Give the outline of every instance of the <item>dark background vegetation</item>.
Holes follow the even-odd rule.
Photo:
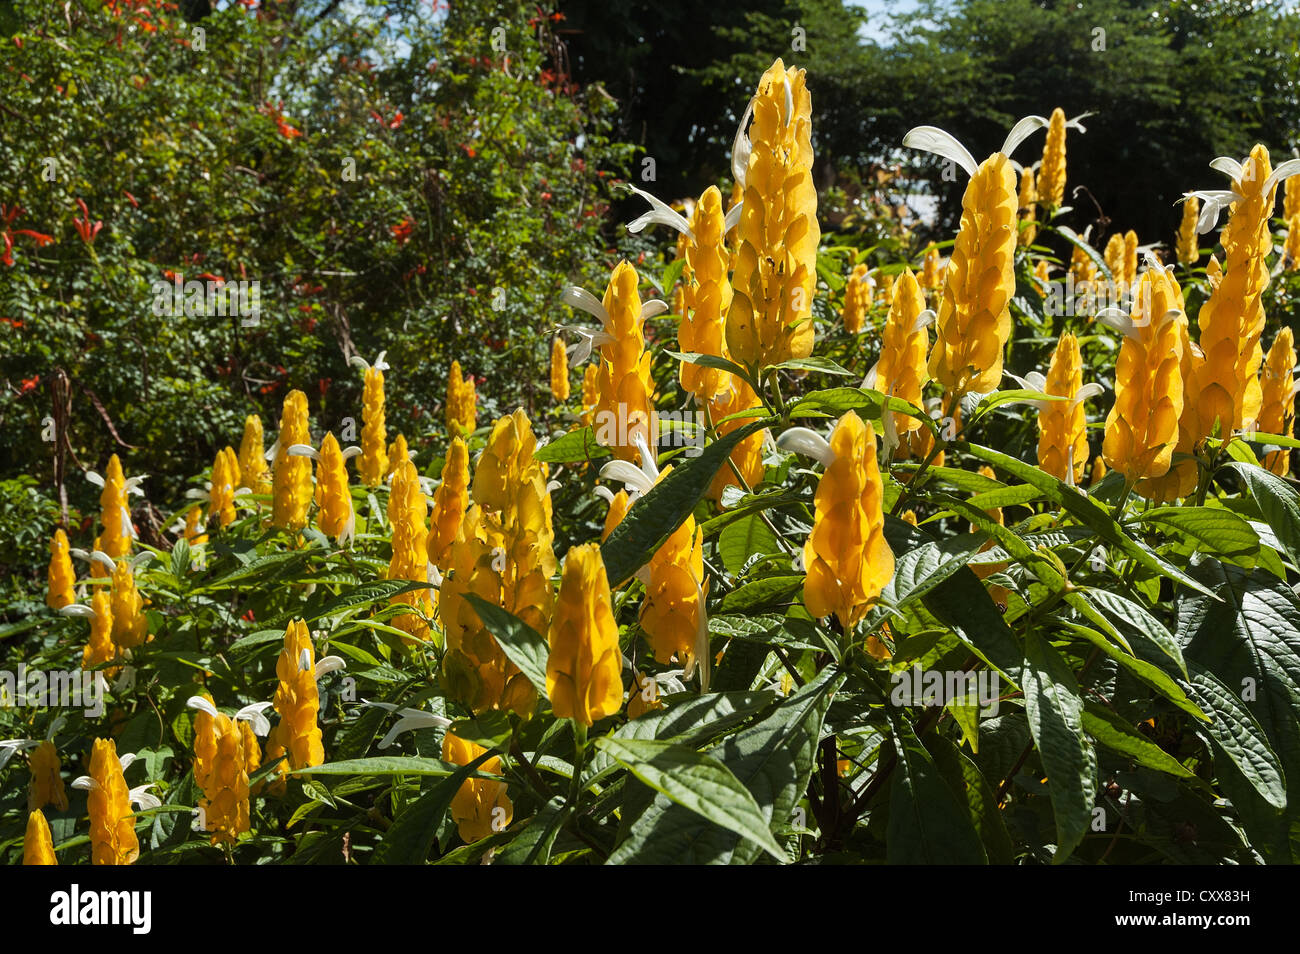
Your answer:
[[[1215,155],[1243,156],[1256,140],[1289,155],[1299,127],[1300,18],[1288,4],[1234,2],[925,2],[892,20],[833,1],[723,3],[574,0],[553,6],[490,0],[353,0],[244,3],[6,0],[0,4],[0,221],[13,246],[0,268],[0,566],[12,594],[41,575],[48,536],[63,514],[52,446],[40,437],[60,380],[68,380],[66,518],[76,531],[95,510],[96,489],[79,476],[121,453],[128,473],[150,473],[145,528],[153,533],[220,446],[237,441],[245,414],[262,413],[270,442],[284,392],[304,389],[320,431],[360,414],[360,377],[347,358],[389,352],[389,433],[405,432],[428,468],[443,444],[442,406],[447,366],[456,357],[480,382],[481,422],[521,402],[537,413],[548,406],[545,363],[552,327],[571,318],[556,297],[570,281],[598,290],[617,257],[659,254],[621,229],[631,205],[619,183],[655,159],[656,181],[642,184],[668,200],[693,195],[715,181],[729,190],[730,147],[738,117],[760,75],[776,56],[809,69],[823,225],[840,243],[872,244],[908,192],[931,190],[939,199],[938,221],[915,228],[912,244],[948,235],[963,185],[939,182],[937,166],[898,148],[906,129],[925,123],[951,130],[980,158],[997,148],[1010,124],[1026,113],[1095,113],[1068,142],[1073,228],[1136,229],[1143,242],[1171,240],[1182,191],[1223,185],[1207,164]],[[261,281],[263,321],[250,330],[233,319],[153,316],[150,284],[169,272]],[[102,228],[89,244],[76,231],[80,198]],[[794,27],[806,30],[806,51],[790,50]],[[1037,136],[1017,156],[1029,163],[1042,147]]]

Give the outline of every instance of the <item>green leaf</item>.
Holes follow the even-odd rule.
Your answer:
[[[547,865],[556,838],[570,814],[562,800],[555,798],[544,805],[522,831],[496,855],[493,861],[493,865]]]
[[[1287,482],[1261,467],[1255,467],[1239,462],[1225,463],[1225,469],[1232,470],[1241,475],[1259,506],[1266,522],[1273,529],[1292,563],[1300,563],[1300,496]]]
[[[706,447],[700,455],[685,460],[655,484],[651,490],[634,502],[626,515],[600,547],[611,587],[615,587],[631,578],[669,536],[686,520],[705,493],[718,469],[723,466],[732,449],[742,440],[770,425],[771,419],[745,424]]]
[[[754,514],[726,526],[718,538],[718,554],[728,572],[740,576],[753,556],[781,553],[781,548],[775,534],[760,515]]]
[[[1216,754],[1216,767],[1220,774],[1233,769],[1244,780],[1270,805],[1278,809],[1286,808],[1288,799],[1282,767],[1277,755],[1269,745],[1263,727],[1240,699],[1210,672],[1193,663],[1191,667],[1191,680],[1193,696],[1201,707],[1213,716],[1209,724],[1197,727]]]
[[[1098,702],[1090,699],[1084,701],[1083,724],[1085,731],[1100,743],[1115,751],[1128,756],[1148,767],[1180,777],[1195,777],[1193,773],[1149,738],[1143,735],[1118,715]]]
[[[965,802],[969,811],[972,823],[979,835],[991,864],[1014,864],[1014,847],[1003,818],[995,793],[975,763],[941,733],[929,733],[924,743],[936,766],[959,802]]]
[[[379,756],[325,763],[321,765],[295,770],[291,774],[310,775],[357,775],[374,776],[397,775],[418,775],[445,776],[453,774],[459,768],[455,764],[433,759],[409,756]]]
[[[830,696],[845,678],[829,665],[814,679],[789,697],[764,719],[709,748],[708,753],[723,763],[755,798],[770,828],[787,825],[797,802],[806,790],[813,770],[818,741]],[[623,838],[609,858],[609,863],[664,864],[751,863],[762,851],[758,845],[712,823],[660,794],[632,819],[626,819]]]
[[[804,582],[804,576],[783,575],[760,579],[743,585],[725,595],[716,612],[723,614],[728,613],[753,612],[771,608],[790,601],[791,596],[802,589]]]
[[[1253,566],[1259,555],[1260,539],[1244,518],[1223,508],[1184,506],[1158,507],[1143,512],[1137,516],[1137,521],[1157,524],[1171,528],[1195,542],[1200,550],[1225,556],[1235,562],[1250,561],[1242,565]]]
[[[536,448],[533,455],[535,460],[550,463],[566,463],[588,461],[610,456],[613,451],[597,442],[594,429],[589,426],[570,431],[557,439]]]
[[[408,806],[394,821],[375,850],[373,863],[392,865],[424,864],[451,802],[465,780],[477,773],[477,767],[493,756],[491,752],[484,752],[466,766],[449,766],[455,770]]]
[[[417,590],[432,588],[430,584],[412,581],[391,579],[372,581],[348,588],[330,600],[322,607],[303,618],[308,622],[335,615],[352,608],[378,602],[386,602],[399,595]]]
[[[986,864],[987,856],[966,805],[962,803],[940,773],[929,753],[921,744],[908,720],[898,711],[890,707],[885,710],[892,726],[897,759],[890,781],[891,786],[886,840],[888,864]]]
[[[1091,604],[1126,628],[1132,643],[1139,646],[1147,643],[1174,662],[1180,674],[1186,677],[1187,670],[1180,647],[1168,629],[1155,617],[1140,605],[1113,591],[1088,587],[1077,591]]]
[[[1022,687],[1031,732],[1045,771],[1056,824],[1058,843],[1053,863],[1064,863],[1089,830],[1097,789],[1097,766],[1095,752],[1084,736],[1080,691],[1073,673],[1062,657],[1037,633],[1030,629],[1025,635],[1025,663]]]
[[[597,745],[630,770],[642,782],[713,823],[739,834],[757,844],[782,863],[788,860],[786,853],[773,837],[768,823],[753,796],[723,763],[711,756],[676,743],[653,740],[636,740],[607,737],[596,740]]]
[[[776,365],[764,368],[761,376],[765,378],[767,371],[774,370],[803,371],[850,377],[854,374],[828,358],[815,356],[791,359]]]
[[[549,647],[545,638],[520,619],[502,608],[472,593],[465,593],[466,598],[508,658],[530,681],[542,697],[546,697],[546,675],[549,656]]]

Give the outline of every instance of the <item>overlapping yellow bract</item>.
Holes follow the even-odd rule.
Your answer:
[[[552,397],[559,403],[567,402],[570,395],[570,384],[567,355],[563,341],[558,337],[553,339],[550,356],[549,378]]]
[[[75,602],[73,587],[76,581],[76,576],[71,560],[69,543],[65,531],[61,527],[56,529],[49,546],[50,556],[47,575],[47,586],[46,605],[56,610]]]
[[[274,708],[281,719],[267,738],[266,761],[273,761],[283,756],[288,756],[279,766],[277,788],[281,788],[289,771],[320,765],[325,761],[322,734],[318,723],[319,695],[316,680],[315,652],[306,623],[302,619],[291,620],[286,629],[283,647],[276,664],[278,683],[274,697]]]
[[[1295,386],[1293,380],[1297,359],[1291,327],[1283,327],[1279,331],[1266,355],[1261,371],[1261,409],[1258,420],[1258,429],[1261,433],[1293,437],[1295,415]],[[1277,475],[1285,477],[1289,474],[1290,449],[1282,449],[1268,453],[1263,460],[1264,466]]]
[[[1066,178],[1066,118],[1062,109],[1058,107],[1051,114],[1036,185],[1037,198],[1050,208],[1060,207],[1064,202]]]
[[[1086,434],[1086,416],[1083,403],[1074,400],[1083,383],[1083,362],[1078,342],[1074,335],[1065,332],[1060,338],[1050,361],[1044,394],[1066,397],[1065,401],[1048,401],[1043,403],[1038,416],[1039,438],[1037,449],[1038,464],[1046,473],[1073,484],[1080,480],[1088,460],[1088,444]]]
[[[728,274],[729,262],[721,195],[716,187],[710,186],[701,196],[695,207],[690,223],[693,239],[686,242],[684,252],[686,263],[683,270],[684,313],[677,332],[681,352],[726,357],[725,322],[734,297]],[[683,361],[680,366],[681,385],[701,402],[713,400],[726,386],[726,371]]]
[[[273,468],[273,504],[272,521],[276,527],[290,531],[299,531],[306,527],[309,507],[313,496],[312,463],[309,457],[290,455],[288,451],[290,446],[297,444],[307,445],[311,443],[306,395],[298,390],[291,390],[284,399],[276,455]]]
[[[513,819],[513,805],[507,794],[506,782],[472,778],[464,781],[451,800],[450,810],[462,841],[468,844],[478,841],[506,828]],[[461,766],[468,765],[486,752],[485,748],[472,741],[461,739],[448,730],[443,738],[442,757],[444,761]],[[481,763],[477,770],[487,774],[498,774],[502,771],[499,757],[492,757]]]
[[[759,367],[810,355],[814,337],[811,310],[816,278],[816,252],[820,240],[816,189],[812,179],[811,104],[804,70],[786,66],[779,58],[762,76],[753,105],[753,122],[748,132],[752,146],[745,173],[744,204],[737,230],[737,248],[732,284],[735,294],[727,316],[726,338],[730,354],[738,363]]]
[[[365,368],[363,384],[363,424],[361,438],[362,453],[358,462],[358,472],[363,484],[372,487],[380,485],[389,471],[385,406],[384,377],[382,368],[371,365]]]
[[[92,861],[95,865],[128,865],[134,863],[139,854],[139,843],[134,828],[134,822],[128,790],[114,741],[110,739],[94,739],[89,768],[91,784],[88,796]]]
[[[868,269],[865,263],[855,265],[845,286],[843,306],[841,315],[845,330],[850,334],[857,334],[862,330],[865,314],[871,303],[871,288],[868,276]]]
[[[614,618],[609,585],[599,546],[593,543],[574,547],[567,554],[554,612],[548,631],[547,691],[555,715],[588,726],[618,711],[622,704],[623,692],[621,679],[622,659],[618,641],[618,627]]]
[[[920,287],[909,268],[902,273],[882,334],[880,358],[876,368],[874,388],[920,407],[924,402],[924,387],[929,378],[926,359],[929,338],[926,326],[918,322],[924,310],[924,301]],[[897,412],[887,412],[893,415],[893,426],[897,433],[905,434],[924,426],[919,419]]]
[[[654,383],[651,377],[651,354],[645,349],[644,324],[637,271],[623,260],[613,270],[602,303],[608,317],[604,329],[608,339],[599,349],[600,358],[596,378],[597,399],[595,417],[597,440],[612,449],[616,457],[636,463],[641,459],[635,443],[639,440],[651,448],[658,437],[650,432],[651,412]]]

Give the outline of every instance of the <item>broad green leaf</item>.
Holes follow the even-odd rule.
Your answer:
[[[545,698],[547,693],[546,676],[550,648],[545,638],[520,619],[502,608],[472,593],[465,593],[466,598],[510,661],[528,678],[540,695]]]
[[[544,805],[521,832],[493,858],[493,865],[547,865],[556,838],[570,814],[562,801],[556,797]]]
[[[752,514],[725,527],[717,540],[718,554],[728,572],[739,576],[746,568],[747,563],[755,556],[780,553],[781,549],[776,536],[759,514]]]
[[[779,861],[787,861],[786,853],[773,837],[768,823],[753,796],[722,762],[711,756],[673,742],[606,737],[596,740],[596,745],[624,765],[645,784],[711,822],[736,833],[756,843]]]
[[[465,780],[478,773],[476,768],[493,756],[491,752],[484,752],[465,767],[450,765],[453,771],[403,810],[384,835],[382,842],[376,847],[373,863],[395,865],[422,864],[426,859],[452,800]]]
[[[1095,739],[1112,750],[1128,756],[1148,767],[1181,777],[1195,777],[1192,772],[1114,712],[1095,700],[1089,699],[1084,701],[1083,728]]]
[[[594,429],[589,426],[571,431],[556,439],[535,449],[533,455],[535,460],[550,463],[568,463],[599,459],[611,455],[611,450],[597,442]]]
[[[1258,557],[1260,540],[1245,519],[1223,508],[1185,505],[1155,508],[1139,513],[1137,520],[1144,523],[1152,523],[1171,528],[1195,542],[1200,550],[1225,556],[1236,562],[1249,561],[1242,565],[1253,566]]]
[[[1012,864],[1014,860],[1014,847],[993,790],[975,763],[941,733],[929,733],[924,743],[940,772],[959,802],[965,802],[969,810],[972,822],[981,839],[991,864]]]
[[[1193,663],[1190,677],[1193,696],[1205,711],[1212,714],[1212,721],[1197,728],[1216,753],[1216,767],[1220,773],[1234,769],[1268,804],[1278,809],[1286,808],[1288,800],[1281,764],[1276,754],[1268,744],[1265,731],[1242,701],[1211,673]]]
[[[1287,482],[1261,467],[1255,467],[1238,462],[1232,462],[1225,465],[1225,469],[1233,470],[1243,478],[1269,526],[1273,529],[1292,563],[1300,563],[1300,496]]]
[[[1055,818],[1058,842],[1053,862],[1059,864],[1067,860],[1089,829],[1098,786],[1096,755],[1084,732],[1080,691],[1074,674],[1059,653],[1031,629],[1025,636],[1025,662],[1022,685],[1030,729],[1044,767]]]

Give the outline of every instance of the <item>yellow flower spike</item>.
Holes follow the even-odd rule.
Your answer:
[[[324,762],[322,734],[318,724],[319,698],[315,675],[315,654],[305,622],[300,619],[289,622],[286,630],[283,648],[278,658],[276,668],[278,683],[274,698],[274,707],[281,719],[267,738],[266,761],[273,761],[286,754],[289,758],[279,766],[280,788],[288,771],[313,767]]]
[[[132,865],[139,856],[139,843],[135,832],[129,794],[114,741],[110,739],[94,739],[89,772],[91,783],[88,796],[92,861],[95,865]]]
[[[210,770],[205,777],[206,783],[202,786],[204,795],[199,804],[204,812],[207,831],[211,832],[210,844],[234,844],[240,835],[250,830],[249,804],[250,795],[243,742],[244,736],[236,721],[219,712],[212,720],[214,741]]]
[[[1030,167],[1024,167],[1021,172],[1018,196],[1019,216],[1021,223],[1018,233],[1018,244],[1023,247],[1031,246],[1037,233],[1036,216],[1036,206],[1038,195],[1035,184],[1034,170]],[[1065,131],[1062,127],[1062,145]]]
[[[880,301],[886,305],[892,305],[894,298],[895,277],[891,274],[885,274],[880,276],[879,283]]]
[[[584,370],[582,386],[582,422],[584,426],[590,426],[593,422],[594,415],[599,398],[597,380],[599,367],[595,364],[588,364]]]
[[[183,536],[187,543],[193,546],[208,542],[208,536],[204,531],[203,511],[202,507],[197,505],[187,511]]]
[[[913,526],[918,526],[918,519],[914,510],[908,509],[903,512],[899,518]]]
[[[930,244],[925,253],[922,268],[921,287],[927,291],[936,291],[942,287],[942,271],[939,252],[936,246]]]
[[[553,597],[549,581],[555,570],[551,505],[546,466],[532,459],[536,440],[523,408],[495,422],[475,469],[471,495],[474,505],[469,507],[450,552],[451,570],[440,591],[440,613],[446,630],[446,651],[442,671],[449,694],[475,711],[507,707],[526,717],[532,712],[537,695],[526,677],[509,660],[464,596],[470,592],[509,611],[540,633],[545,630]]]
[[[1274,248],[1269,226],[1279,177],[1293,174],[1299,162],[1293,159],[1273,173],[1267,149],[1257,144],[1244,163],[1216,159],[1215,168],[1228,170],[1233,179],[1230,199],[1220,199],[1217,193],[1200,193],[1207,200],[1201,223],[1210,220],[1227,201],[1231,202],[1231,213],[1219,239],[1225,253],[1221,276],[1198,313],[1199,344],[1205,360],[1195,383],[1199,436],[1205,437],[1217,432],[1224,437],[1233,431],[1254,429],[1261,407],[1262,395],[1257,375],[1263,359],[1261,340],[1265,319],[1262,297],[1270,279],[1266,258]]]
[[[195,784],[205,792],[212,786],[212,778],[217,755],[219,731],[218,717],[213,715],[215,708],[210,695],[205,692],[195,698],[205,700],[209,705],[204,707],[192,705],[196,710],[193,721],[194,741],[194,758],[193,773]]]
[[[119,560],[112,576],[111,599],[112,635],[113,642],[122,649],[134,648],[145,642],[147,633],[147,621],[143,613],[143,600],[137,590],[133,567],[128,561]]]
[[[621,490],[610,498],[610,506],[602,530],[601,540],[603,543],[626,515],[632,503],[626,490]]]
[[[392,553],[386,578],[424,582],[428,582],[427,505],[414,464],[409,459],[398,466],[392,481],[388,514],[392,529]],[[390,624],[416,639],[427,640],[430,634],[429,624],[413,611],[392,617]],[[429,616],[433,608],[431,590],[420,589],[394,596],[389,605],[405,604]]]
[[[678,344],[682,352],[726,357],[725,320],[733,298],[733,290],[728,278],[729,255],[726,243],[726,228],[720,191],[711,185],[701,196],[690,220],[691,236],[685,243],[684,252],[691,285],[686,294],[687,309],[678,328]],[[698,401],[706,402],[714,398],[726,385],[726,372],[682,361],[679,373],[683,388],[693,393]]]
[[[387,367],[382,352],[374,365],[365,365],[363,381],[363,424],[361,438],[362,453],[358,465],[358,472],[363,485],[370,487],[381,485],[389,470],[385,408],[384,376],[383,372]]]
[[[95,549],[103,551],[114,559],[131,554],[133,535],[129,513],[128,493],[121,463],[117,455],[112,454],[103,476],[103,484],[100,496],[102,532],[95,542]]]
[[[867,266],[862,263],[855,265],[845,286],[843,304],[841,315],[845,330],[849,334],[857,334],[861,332],[865,315],[871,303],[871,289]]]
[[[477,398],[473,378],[463,375],[458,359],[453,361],[449,370],[445,413],[448,429],[454,435],[467,435],[475,429],[477,420]]]
[[[1286,220],[1287,228],[1283,250],[1283,258],[1286,270],[1291,271],[1300,270],[1300,214]],[[1288,179],[1288,184],[1292,181]]]
[[[1198,430],[1198,413],[1193,397],[1196,378],[1201,373],[1204,360],[1199,348],[1190,341],[1188,322],[1181,290],[1171,278],[1171,288],[1175,292],[1174,303],[1177,312],[1173,319],[1176,323],[1181,350],[1180,371],[1184,395],[1182,411],[1179,415],[1177,437],[1169,469],[1164,475],[1137,481],[1135,491],[1153,502],[1166,503],[1189,495],[1196,489],[1199,473],[1198,466],[1194,456],[1195,445],[1200,437]]]
[[[1101,455],[1098,455],[1094,458],[1090,472],[1089,483],[1090,488],[1097,485],[1105,476],[1107,471],[1106,465]]]
[[[508,827],[513,818],[513,805],[507,794],[509,788],[505,782],[474,778],[464,780],[449,806],[461,839],[467,844],[472,844]],[[471,741],[462,739],[448,731],[444,734],[442,753],[443,761],[462,766],[469,764],[486,752],[485,748]],[[499,757],[493,757],[480,764],[478,770],[486,774],[498,774],[502,771]]]
[[[89,619],[90,629],[88,641],[83,650],[82,669],[92,669],[100,665],[114,660],[119,653],[112,637],[113,624],[110,592],[98,588],[91,597],[91,607],[93,614]],[[117,670],[108,670],[106,674],[111,677]]]
[[[262,424],[258,415],[247,415],[238,454],[239,470],[239,486],[250,490],[258,494],[264,494],[270,492],[270,485],[266,477],[267,465],[264,449],[264,438]]]
[[[1258,430],[1264,433],[1293,437],[1295,415],[1295,387],[1293,379],[1297,360],[1292,330],[1284,326],[1279,331],[1266,355],[1261,371],[1262,404],[1258,422]],[[1263,465],[1276,475],[1284,477],[1289,474],[1290,451],[1286,448],[1265,454]],[[1289,197],[1300,189],[1287,192]]]
[[[388,469],[385,475],[385,479],[391,478],[399,466],[405,461],[410,461],[410,454],[407,442],[403,434],[399,433],[389,447],[387,455],[388,459]]]
[[[1050,361],[1043,393],[1068,398],[1064,401],[1046,401],[1041,403],[1038,418],[1039,438],[1037,448],[1037,460],[1041,470],[1073,485],[1082,479],[1088,460],[1088,443],[1086,433],[1086,416],[1083,401],[1075,398],[1083,387],[1083,362],[1078,342],[1074,335],[1065,332],[1060,338]]]
[[[1129,481],[1162,476],[1169,470],[1184,402],[1182,371],[1183,343],[1176,312],[1181,308],[1182,297],[1174,280],[1160,268],[1145,271],[1134,296],[1131,315],[1121,322],[1124,332],[1115,374],[1115,399],[1104,428],[1103,458],[1107,466],[1124,474]]]
[[[737,231],[737,248],[733,278],[734,297],[724,331],[732,360],[757,367],[809,356],[815,339],[811,311],[816,279],[816,251],[820,240],[816,189],[812,179],[811,104],[804,71],[777,61],[762,76],[752,104],[753,122],[748,131],[749,153],[744,173],[744,199]]]
[[[1125,286],[1131,289],[1136,286],[1138,259],[1138,237],[1132,229],[1124,234],[1124,278]]]
[[[231,472],[231,463],[234,453],[231,448],[225,448],[216,455],[212,470],[209,497],[211,514],[217,515],[219,527],[225,527],[235,518],[234,493],[239,481],[239,474]]]
[[[331,431],[325,437],[320,448],[316,488],[316,502],[319,508],[318,522],[320,531],[345,546],[353,538],[355,530],[355,516],[346,465],[347,457]],[[355,454],[355,449],[349,448]]]
[[[623,693],[621,679],[622,659],[618,639],[618,627],[614,617],[608,580],[598,544],[586,544],[571,548],[566,558],[554,612],[548,632],[547,692],[555,715],[588,726],[618,711],[621,706]]]
[[[706,628],[702,547],[703,535],[697,527],[693,516],[688,516],[651,557],[648,565],[649,577],[640,611],[640,622],[657,661],[666,664],[676,659],[685,668],[687,679],[693,674],[697,661],[697,653]],[[660,481],[672,471],[669,465],[658,475]]]
[[[440,484],[434,494],[427,545],[428,560],[444,574],[450,569],[450,551],[468,507],[470,478],[468,448],[463,440],[458,437],[452,439],[442,471]]]
[[[860,621],[894,573],[894,555],[884,537],[883,486],[877,463],[876,438],[873,428],[851,410],[837,421],[828,445],[819,453],[826,467],[816,489],[814,526],[804,545],[803,558],[807,573],[804,585],[804,601],[810,614],[817,618],[835,614],[847,634]],[[787,431],[777,443],[783,445],[791,432]]]
[[[567,355],[563,341],[557,337],[552,342],[550,361],[550,388],[552,396],[557,403],[565,403],[570,397],[570,382]]]
[[[1084,288],[1096,280],[1096,264],[1091,257],[1081,248],[1076,245],[1072,247],[1070,273],[1077,288]]]
[[[35,747],[29,757],[31,776],[28,799],[28,811],[35,812],[51,804],[60,812],[67,811],[69,803],[61,773],[61,762],[53,741],[46,739]]]
[[[1009,303],[1015,287],[1014,256],[1016,245],[1017,181],[1008,155],[1033,131],[1048,124],[1045,119],[1031,116],[1021,120],[1009,133],[1000,150],[978,164],[968,151],[947,133],[933,127],[916,127],[905,136],[902,145],[934,152],[962,166],[971,177],[963,196],[961,221],[946,271],[936,322],[937,339],[928,361],[928,370],[953,400],[971,392],[984,393],[996,390],[1003,374],[1003,352],[1011,331]]]
[[[245,775],[250,777],[258,771],[262,764],[262,752],[252,726],[247,720],[237,720],[237,726],[240,732],[243,749]],[[250,795],[255,795],[259,793],[262,787],[263,782],[257,782],[250,790]]]
[[[1036,190],[1038,199],[1051,209],[1059,207],[1064,203],[1066,179],[1066,132],[1067,122],[1063,110],[1058,107],[1051,114],[1037,179]]]
[[[1212,254],[1206,268],[1206,278],[1212,289],[1216,287],[1222,276],[1222,267],[1216,255]]]
[[[57,865],[50,828],[42,812],[34,809],[29,816],[23,844],[23,865]]]
[[[312,465],[311,458],[289,454],[289,447],[296,444],[311,445],[307,399],[303,392],[293,389],[284,397],[277,452],[273,469],[273,524],[282,530],[299,531],[306,527],[308,509],[313,496]]]
[[[742,487],[741,481],[751,490],[764,476],[763,451],[764,431],[759,431],[741,440],[730,453],[730,463],[720,467],[711,482],[708,494],[711,499],[720,501],[726,488],[730,486]],[[754,418],[737,418],[723,421],[730,415],[760,407],[762,402],[747,382],[733,375],[727,375],[731,386],[709,405],[709,418],[716,423],[718,438],[724,437],[739,428],[753,422]],[[739,472],[740,480],[736,476],[733,466]]]
[[[1300,181],[1288,177],[1284,183],[1283,218],[1288,222],[1300,213]]]
[[[1114,233],[1109,238],[1103,252],[1103,258],[1107,267],[1111,272],[1113,280],[1117,287],[1121,288],[1125,287],[1126,277],[1126,243],[1122,233]]]
[[[1177,231],[1175,244],[1177,261],[1183,264],[1191,266],[1196,264],[1200,259],[1199,237],[1197,231],[1197,224],[1200,213],[1200,202],[1193,195],[1184,202],[1181,221]]]
[[[923,388],[929,379],[926,358],[929,343],[928,326],[934,314],[926,311],[923,295],[913,273],[908,268],[900,276],[895,297],[882,332],[880,359],[864,380],[864,385],[919,406],[924,402]],[[898,434],[905,434],[923,427],[922,421],[897,412],[887,412],[893,414],[893,426]]]
[[[48,585],[45,601],[48,607],[57,610],[76,601],[73,587],[76,581],[76,575],[71,560],[69,544],[65,531],[61,527],[56,529],[49,546],[50,558],[47,574]]]
[[[624,260],[613,271],[602,304],[608,319],[603,331],[608,340],[600,346],[601,359],[596,379],[598,399],[595,419],[597,439],[613,450],[616,457],[634,462],[640,460],[636,445],[638,435],[649,447],[658,437],[650,433],[651,396],[655,386],[650,374],[651,356],[645,349],[643,308],[637,288],[639,279],[634,268]]]

